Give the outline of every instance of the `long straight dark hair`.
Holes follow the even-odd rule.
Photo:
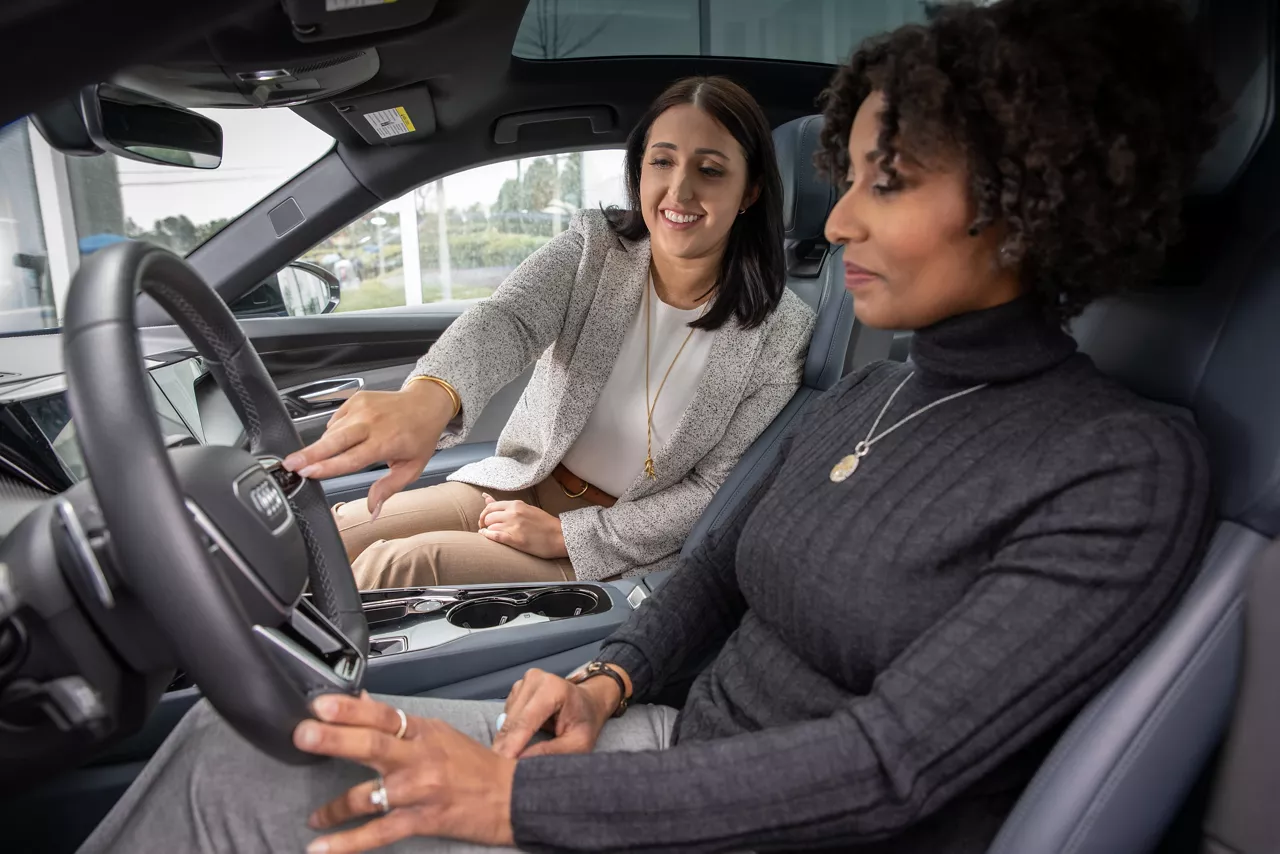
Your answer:
[[[761,325],[780,303],[785,286],[784,232],[782,222],[782,185],[769,124],[759,105],[745,89],[725,77],[688,77],[673,84],[655,100],[627,138],[625,165],[628,209],[609,208],[605,213],[615,234],[634,240],[649,234],[643,218],[640,195],[640,178],[649,132],[657,117],[672,107],[690,104],[705,112],[728,130],[745,152],[748,170],[748,187],[759,188],[757,200],[732,224],[717,281],[714,302],[703,316],[689,326],[714,331],[733,316],[744,329]]]

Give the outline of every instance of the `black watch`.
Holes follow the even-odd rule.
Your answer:
[[[569,676],[568,681],[575,684],[581,684],[591,678],[598,676],[606,676],[614,680],[620,690],[620,700],[616,709],[611,717],[616,718],[621,717],[628,708],[629,702],[625,680],[618,672],[603,662],[593,661]]]

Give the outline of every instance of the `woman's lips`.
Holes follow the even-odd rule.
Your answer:
[[[686,230],[695,227],[705,218],[705,214],[695,214],[676,211],[669,209],[660,209],[658,218],[668,227],[674,230]]]
[[[878,275],[858,265],[848,262],[844,263],[845,271],[845,287],[851,290],[865,287],[880,278]]]

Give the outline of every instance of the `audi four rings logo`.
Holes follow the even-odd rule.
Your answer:
[[[250,499],[259,512],[268,519],[273,518],[285,509],[285,498],[274,481],[267,479],[250,490]]]

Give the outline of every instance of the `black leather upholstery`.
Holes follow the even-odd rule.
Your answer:
[[[827,215],[835,201],[834,185],[820,176],[814,162],[814,154],[818,148],[819,136],[823,123],[822,116],[815,115],[796,120],[779,127],[774,133],[774,142],[783,184],[783,220],[785,236],[788,241],[816,239],[822,237]]]
[[[1240,236],[1239,245],[1222,254],[1212,277],[1197,288],[1166,288],[1103,302],[1091,308],[1075,325],[1075,336],[1100,367],[1142,395],[1192,414],[1208,442],[1222,518],[1195,584],[1152,644],[1073,722],[1023,796],[988,854],[1141,854],[1154,850],[1221,741],[1241,677],[1243,592],[1248,566],[1280,531],[1280,391],[1274,381],[1275,364],[1280,364],[1280,337],[1274,332],[1280,317],[1280,233],[1259,237]],[[1253,158],[1257,138],[1269,129],[1270,109],[1257,109],[1260,90],[1269,106],[1271,87],[1254,82],[1228,94],[1237,103],[1236,121],[1202,171],[1199,190],[1219,190]],[[1238,55],[1258,40],[1247,39],[1226,59],[1235,66],[1250,65]],[[1252,9],[1269,18],[1265,5],[1245,0],[1226,14]],[[1275,69],[1268,51],[1264,60],[1252,60],[1267,81]],[[1272,32],[1254,17],[1230,25]]]
[[[802,385],[788,405],[752,445],[724,483],[691,532],[684,549],[687,554],[717,522],[735,508],[776,455],[778,443],[786,428],[811,397],[833,386],[841,377],[854,323],[852,299],[844,287],[840,250],[832,251],[821,239],[823,226],[836,197],[833,187],[818,175],[812,159],[817,149],[821,116],[810,116],[784,124],[774,131],[774,140],[784,184],[784,220],[788,261],[788,286],[813,308],[817,316],[803,374]]]

